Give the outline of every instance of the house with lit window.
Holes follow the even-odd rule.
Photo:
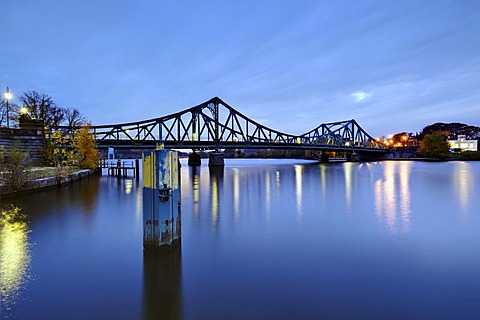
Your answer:
[[[448,140],[449,145],[450,143],[450,148],[453,150],[470,151],[477,151],[478,149],[478,141],[476,140],[467,140],[465,135],[458,135],[458,136],[457,140]]]

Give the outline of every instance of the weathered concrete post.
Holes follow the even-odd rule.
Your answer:
[[[178,152],[164,149],[159,150],[148,151],[143,153],[143,204],[144,234],[143,241],[145,250],[154,249],[170,248],[180,243],[181,235],[180,189]]]
[[[122,166],[120,158],[119,160],[118,158],[117,163],[116,172],[118,177],[122,176],[121,175],[121,166]]]

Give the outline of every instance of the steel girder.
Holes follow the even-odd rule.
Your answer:
[[[322,124],[316,128],[302,135],[294,135],[281,132],[267,127],[247,117],[217,97],[201,104],[179,112],[150,120],[109,125],[92,126],[91,131],[95,136],[98,144],[102,146],[133,147],[146,147],[161,143],[169,147],[194,149],[202,148],[287,148],[333,150],[368,149],[374,151],[384,151],[386,147],[377,142],[361,128],[355,120],[328,123]],[[50,128],[51,131],[59,130],[65,133],[72,133],[76,129],[63,126]]]

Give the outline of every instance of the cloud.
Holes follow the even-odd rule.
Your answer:
[[[369,93],[360,91],[352,94],[351,95],[354,99],[357,102],[361,101],[373,95],[373,93]]]

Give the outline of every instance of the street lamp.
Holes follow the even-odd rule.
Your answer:
[[[402,135],[402,139],[404,142],[404,147],[406,147],[408,138],[405,134],[403,137]]]
[[[9,100],[12,99],[12,94],[10,92],[8,87],[6,87],[6,91],[4,95],[4,97],[6,101],[6,110],[7,124],[8,129],[9,127]]]
[[[20,109],[20,114],[22,115],[26,115],[28,112],[28,108],[24,106]]]

